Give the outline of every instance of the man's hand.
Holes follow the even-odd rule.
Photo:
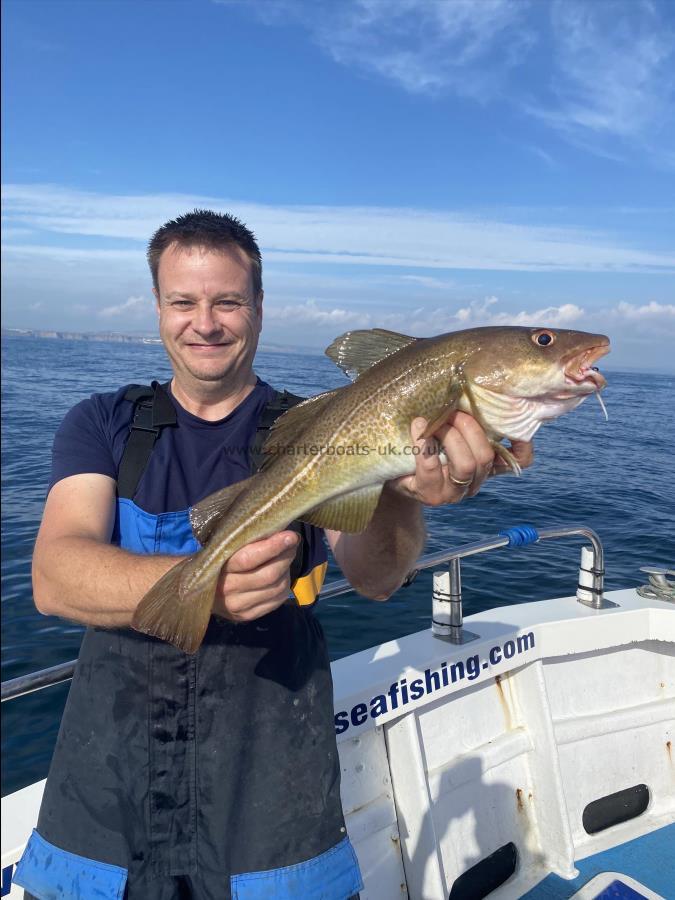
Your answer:
[[[416,458],[416,473],[397,479],[391,485],[398,491],[427,505],[434,506],[457,503],[466,497],[475,495],[486,478],[494,474],[501,474],[510,470],[507,464],[496,455],[484,431],[471,415],[458,411],[450,416],[447,422],[438,428],[432,437],[424,439],[420,437],[427,426],[426,419],[418,418],[411,423],[411,434],[414,445],[419,448]],[[517,441],[512,444],[512,452],[522,467],[532,465],[533,451],[531,442]],[[444,450],[449,462],[442,466],[439,454],[439,445]]]
[[[299,538],[297,532],[283,531],[263,540],[253,542],[235,552],[222,569],[217,585],[213,610],[214,614],[235,622],[248,622],[261,617],[273,611],[285,602],[289,595],[290,587],[290,566],[295,556]]]

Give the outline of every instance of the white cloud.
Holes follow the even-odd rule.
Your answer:
[[[455,315],[458,321],[462,323],[469,323],[473,320],[488,318],[490,308],[498,303],[498,298],[494,296],[489,296],[480,301],[475,301],[464,307],[459,309]]]
[[[483,102],[499,101],[540,119],[576,146],[613,159],[620,159],[622,148],[646,151],[663,164],[675,164],[672,148],[673,102],[675,87],[675,31],[672,26],[670,0],[553,0],[545,4],[526,0],[318,0],[308,3],[303,0],[248,0],[243,6],[267,25],[298,23],[336,63],[384,78],[413,94],[449,93]],[[549,153],[532,148],[549,166],[553,162]]]
[[[475,301],[467,306],[461,308],[454,314],[454,318],[464,327],[470,327],[478,325],[511,325],[528,326],[547,325],[551,327],[567,327],[583,318],[586,314],[584,309],[574,304],[566,303],[559,306],[551,306],[534,310],[521,310],[516,312],[504,311],[493,311],[495,306],[501,301],[495,296],[489,296],[480,301]]]
[[[33,229],[20,227],[8,227],[2,226],[2,237],[3,241],[21,239],[30,236],[34,236],[34,233]]]
[[[436,278],[431,276],[413,275],[402,275],[400,280],[409,282],[427,288],[435,290],[446,290],[456,286],[456,282],[449,280]]]
[[[228,202],[226,198],[180,195],[109,196],[46,185],[9,185],[4,192],[5,218],[22,217],[31,229],[38,218],[44,229],[5,244],[3,318],[8,326],[90,331],[114,325],[117,331],[155,330],[155,319],[145,255],[147,236],[165,220],[198,205],[232,211],[256,229],[265,259],[265,341],[324,347],[340,332],[356,328],[385,327],[419,336],[488,324],[545,325],[608,333],[615,346],[611,364],[672,366],[670,348],[675,337],[674,279],[662,276],[675,270],[675,253],[664,250],[665,240],[654,248],[629,246],[626,239],[588,228],[556,225],[555,215],[571,216],[569,208],[550,212],[549,224],[513,224],[496,214],[370,207],[282,206]],[[519,218],[541,215],[541,211],[519,209],[507,214]],[[621,272],[621,293],[608,300]],[[481,270],[478,276],[455,271],[464,268]],[[609,209],[605,220],[614,223]]]
[[[580,321],[585,315],[585,310],[574,304],[567,303],[557,307],[553,306],[531,311],[520,311],[514,314],[508,313],[501,313],[491,318],[493,324],[533,326],[544,324],[554,327],[567,327]]]
[[[297,265],[382,266],[431,269],[463,269],[517,271],[645,272],[675,270],[675,254],[632,248],[597,230],[549,225],[522,225],[462,212],[372,207],[276,206],[229,201],[225,198],[182,195],[109,196],[46,185],[7,185],[2,189],[6,217],[57,235],[124,239],[138,244],[138,249],[59,247],[40,243],[5,246],[8,258],[31,254],[73,259],[97,258],[140,263],[146,240],[162,222],[196,206],[230,211],[255,227],[266,261]]]
[[[573,304],[565,304],[532,310],[511,310],[500,308],[500,300],[494,296],[489,296],[480,301],[475,301],[454,311],[443,308],[431,311],[425,310],[411,320],[419,334],[429,335],[446,331],[491,325],[543,326],[564,328],[577,326],[584,330],[585,326],[579,325],[587,316],[585,310]]]
[[[261,21],[271,25],[298,22],[307,30],[312,40],[337,62],[379,75],[414,93],[430,93],[451,89],[461,95],[481,100],[499,93],[501,74],[516,64],[536,38],[528,23],[528,13],[532,5],[524,0],[420,0],[339,0],[314,0],[310,5],[303,0],[285,0],[278,2],[246,3],[246,8],[255,12]],[[472,77],[465,77],[470,69]]]
[[[370,324],[371,316],[367,314],[342,308],[322,308],[313,299],[301,304],[287,304],[282,306],[266,305],[265,312],[265,318],[277,321],[283,321],[288,320],[299,321],[305,324],[331,325],[361,327],[366,327]]]
[[[266,308],[265,317],[276,322],[289,320],[301,325],[313,325],[358,328],[383,327],[402,330],[419,336],[427,336],[445,331],[488,325],[521,325],[526,326],[547,325],[551,327],[567,327],[583,319],[586,314],[583,309],[573,304],[565,304],[532,311],[523,310],[512,312],[505,310],[493,311],[499,303],[498,297],[491,296],[454,310],[443,307],[432,309],[421,308],[388,312],[372,312],[342,307],[329,307],[310,300],[303,304],[270,305]]]
[[[35,244],[33,245],[4,243],[1,249],[6,259],[17,260],[28,260],[37,258],[70,264],[101,261],[125,263],[132,263],[146,265],[143,250],[125,250],[105,248],[90,248],[55,246],[48,244]]]
[[[99,312],[98,315],[104,318],[109,318],[129,315],[135,317],[143,316],[147,318],[149,313],[153,307],[151,302],[147,297],[141,296],[132,296],[122,303],[102,308]]]
[[[629,320],[643,320],[659,318],[675,318],[675,304],[663,304],[653,301],[646,304],[638,306],[624,302],[619,303],[615,311],[620,316]]]
[[[550,5],[554,42],[554,66],[551,85],[557,101],[554,105],[534,104],[528,110],[575,139],[588,140],[590,135],[599,138],[614,138],[615,144],[595,144],[596,148],[610,153],[616,150],[616,140],[644,145],[651,135],[656,139],[665,126],[672,125],[672,104],[675,88],[675,31],[658,14],[656,5],[643,2],[613,2],[583,3],[572,0],[558,0]],[[668,148],[659,148],[656,141],[653,150],[667,155]]]
[[[662,330],[670,325],[675,317],[675,305],[653,302],[640,306],[624,302],[598,309],[591,310],[572,303],[565,303],[532,310],[504,308],[504,303],[494,296],[488,297],[454,309],[448,307],[403,309],[386,312],[361,310],[343,306],[332,306],[311,301],[303,303],[289,303],[282,306],[268,305],[265,313],[266,319],[276,323],[291,322],[301,329],[303,325],[328,326],[346,329],[384,327],[419,336],[427,336],[454,330],[490,325],[543,326],[595,331],[611,330],[609,326],[621,329],[643,325]]]

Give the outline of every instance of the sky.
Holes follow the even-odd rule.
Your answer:
[[[155,334],[156,320],[145,254],[148,238],[163,222],[196,207],[233,212],[254,230],[264,255],[264,342],[319,350],[350,328],[383,327],[419,336],[488,324],[516,324],[572,328],[609,334],[614,350],[602,367],[675,372],[675,6],[671,0],[429,0],[5,0],[3,7],[2,323],[11,328]]]

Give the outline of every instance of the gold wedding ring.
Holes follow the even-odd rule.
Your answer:
[[[457,485],[462,486],[466,486],[472,483],[473,477],[465,481],[459,480],[453,477],[453,475],[449,473],[449,477],[452,482]]]

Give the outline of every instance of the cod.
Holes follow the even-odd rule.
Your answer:
[[[454,410],[470,413],[484,429],[496,452],[519,474],[518,464],[501,439],[530,440],[541,424],[577,407],[590,394],[599,394],[607,382],[592,363],[609,351],[609,339],[603,335],[560,329],[502,326],[474,328],[427,338],[416,338],[380,329],[347,332],[332,343],[325,352],[354,382],[301,402],[279,417],[264,444],[265,462],[258,473],[203,500],[190,511],[193,533],[204,549],[174,565],[144,596],[133,615],[132,628],[168,641],[189,654],[198,650],[208,625],[220,569],[240,547],[282,530],[296,519],[324,528],[356,534],[367,527],[377,506],[385,482],[416,471],[409,426],[417,416],[429,421],[423,437],[432,436]]]

